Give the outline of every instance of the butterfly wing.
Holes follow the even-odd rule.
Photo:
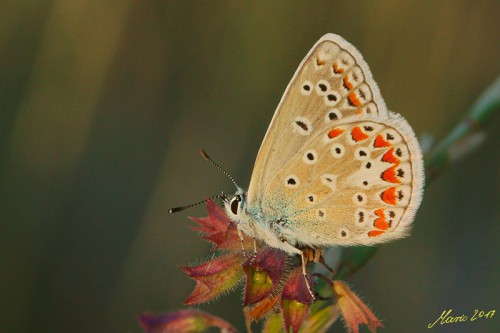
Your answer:
[[[289,238],[309,245],[332,245],[375,244],[406,236],[422,197],[423,179],[422,159],[418,143],[410,126],[401,116],[389,112],[386,116],[374,117],[351,117],[326,126],[321,126],[318,130],[276,174],[264,193],[261,205],[265,216],[272,216],[278,212],[278,218],[287,221],[281,224],[287,230],[283,233]]]
[[[257,157],[248,193],[248,209],[253,215],[265,217],[266,222],[279,221],[287,237],[312,245],[341,244],[372,244],[404,236],[421,199],[423,182],[422,160],[418,143],[411,128],[403,118],[388,111],[368,67],[360,54],[353,46],[337,35],[327,34],[317,42],[302,62],[287,88],[270,125]],[[359,195],[362,201],[356,201]]]
[[[259,150],[248,191],[248,199],[250,204],[254,203],[262,193],[280,168],[291,158],[304,143],[304,138],[325,121],[334,121],[355,114],[376,114],[383,115],[387,114],[387,109],[381,96],[377,85],[372,78],[370,70],[357,49],[338,35],[327,34],[316,43],[302,61],[287,88],[279,104]],[[300,135],[291,136],[289,130],[292,123],[292,130]],[[274,151],[279,146],[279,152]],[[286,145],[279,145],[286,141]]]

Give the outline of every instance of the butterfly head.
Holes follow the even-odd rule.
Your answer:
[[[236,221],[240,220],[242,216],[244,216],[246,212],[246,192],[242,189],[238,187],[237,191],[234,195],[224,196],[223,200],[226,211],[230,218]]]

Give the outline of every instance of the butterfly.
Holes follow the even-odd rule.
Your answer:
[[[224,206],[229,217],[236,222],[239,231],[274,248],[302,256],[304,275],[305,269],[302,247],[320,248],[330,246],[372,245],[386,242],[407,236],[423,196],[424,176],[422,154],[418,141],[410,125],[402,116],[388,110],[368,66],[360,53],[355,47],[338,35],[326,33],[312,48],[300,64],[287,87],[268,128],[256,159],[248,191],[239,187],[234,195],[224,197]]]
[[[368,66],[357,49],[337,34],[325,34],[312,48],[300,64],[284,93],[265,136],[257,156],[248,191],[239,188],[236,193],[225,201],[226,212],[244,233],[289,253],[301,253],[297,245],[316,247],[339,245],[372,245],[404,237],[409,233],[416,212],[422,200],[424,180],[422,153],[412,128],[402,116],[388,110]]]

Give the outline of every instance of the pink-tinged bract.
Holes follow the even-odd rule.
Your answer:
[[[235,328],[227,322],[220,318],[199,310],[188,309],[157,316],[149,314],[142,314],[139,319],[140,325],[146,333],[187,333],[204,332],[210,327],[215,327],[220,328],[222,332],[236,332]]]
[[[180,267],[188,276],[196,281],[196,286],[192,292],[184,302],[184,304],[192,305],[206,302],[211,300],[234,287],[242,277],[243,270],[241,266],[243,259],[241,253],[234,252],[218,257],[198,266],[186,267]]]
[[[290,332],[290,328],[292,328],[293,333],[299,332],[302,323],[307,316],[308,315],[309,307],[313,300],[305,282],[301,267],[296,267],[291,273],[283,289],[281,300],[281,310],[284,322],[286,332]],[[309,273],[307,277],[310,285],[312,285],[312,280]]]
[[[337,303],[339,306],[348,331],[355,333],[359,333],[359,329],[358,326],[362,324],[366,325],[372,333],[375,333],[377,327],[383,327],[382,323],[355,293],[345,284],[339,281],[333,281],[333,289],[334,293],[337,298]]]
[[[222,249],[236,251],[240,251],[241,253],[242,245],[241,240],[238,234],[236,224],[232,221],[231,221],[222,208],[216,205],[214,201],[211,200],[207,202],[207,208],[208,216],[200,218],[190,217],[200,226],[191,228],[202,233],[202,237],[210,242],[214,245],[213,250],[218,249]],[[250,247],[251,243],[249,239],[244,244]]]
[[[243,265],[246,280],[245,287],[244,305],[254,304],[262,300],[266,297],[270,297],[276,292],[280,285],[287,267],[287,263],[286,254],[282,251],[273,248],[265,247],[249,258],[247,260]]]

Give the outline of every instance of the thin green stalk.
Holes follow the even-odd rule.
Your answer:
[[[441,143],[437,145],[425,161],[426,177],[426,184],[428,184],[439,174],[455,161],[472,151],[481,143],[484,136],[479,134],[482,129],[498,112],[500,105],[500,76],[492,84],[477,100],[463,119]]]

